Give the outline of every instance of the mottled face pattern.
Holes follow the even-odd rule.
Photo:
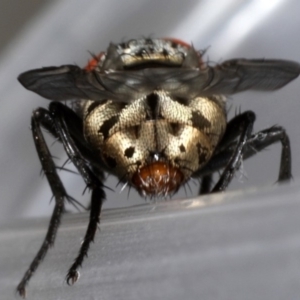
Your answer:
[[[222,106],[223,98],[217,98],[213,100],[206,98],[198,98],[191,100],[188,106],[172,99],[163,91],[156,91],[127,105],[113,102],[109,100],[102,104],[90,101],[86,105],[84,120],[84,130],[86,139],[98,152],[107,166],[122,178],[126,177],[129,181],[134,183],[133,177],[142,169],[156,162],[161,162],[173,170],[165,170],[170,173],[164,175],[168,177],[173,176],[182,183],[189,179],[192,174],[209,160],[225,129],[226,121]],[[176,183],[173,189],[179,188]],[[164,178],[168,182],[172,179]],[[164,195],[168,190],[163,190]],[[149,174],[150,177],[156,176]]]
[[[144,195],[164,196],[177,191],[181,184],[187,181],[193,173],[208,162],[223,134],[226,126],[225,101],[224,96],[196,97],[191,97],[187,94],[185,98],[176,98],[165,90],[158,89],[130,101],[115,101],[108,99],[101,102],[85,101],[83,105],[84,133],[86,139],[112,172],[136,187],[138,191]],[[110,46],[107,53],[100,54],[98,69],[102,70],[109,68],[137,69],[162,67],[181,67],[196,62],[199,68],[200,58],[193,48],[185,44],[176,43],[172,40],[134,40],[124,44]]]

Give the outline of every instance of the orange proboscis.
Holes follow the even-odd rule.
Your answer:
[[[132,184],[141,192],[147,195],[152,196],[165,196],[172,193],[176,192],[180,186],[183,182],[184,176],[180,169],[169,164],[164,162],[158,161],[149,164],[139,169],[132,177]]]

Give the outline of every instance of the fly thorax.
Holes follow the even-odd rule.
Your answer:
[[[224,132],[226,124],[226,116],[221,99],[203,98],[196,98],[192,100],[173,99],[166,93],[162,91],[156,91],[129,104],[118,103],[110,101],[99,103],[90,100],[86,105],[84,111],[84,130],[85,138],[98,153],[109,169],[122,179],[126,178],[141,193],[145,195],[166,195],[177,191],[180,185],[189,179],[192,174],[208,162]]]

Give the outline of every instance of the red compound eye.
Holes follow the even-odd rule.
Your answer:
[[[86,65],[84,69],[87,71],[91,71],[97,67],[99,63],[99,62],[103,55],[105,55],[105,52],[103,52],[99,53],[100,54],[94,56],[93,58],[89,60],[87,65]]]
[[[132,181],[133,185],[137,188],[137,190],[144,194],[152,196],[165,196],[172,193],[176,192],[184,180],[184,176],[179,168],[171,166],[172,165],[162,162],[154,162],[139,169],[132,177]]]
[[[168,38],[163,38],[163,40],[168,41],[170,41],[182,46],[187,47],[185,48],[190,48],[191,46],[190,44],[186,43],[186,42],[179,39],[174,38],[170,38],[166,37]]]

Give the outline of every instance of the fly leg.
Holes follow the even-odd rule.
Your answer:
[[[33,137],[36,149],[45,175],[48,181],[55,200],[55,206],[51,218],[46,236],[40,249],[33,260],[28,269],[25,273],[21,281],[17,287],[17,291],[21,297],[26,298],[26,287],[31,277],[45,256],[48,250],[54,243],[58,228],[60,224],[62,215],[64,211],[64,199],[68,198],[66,191],[57,173],[56,168],[44,138],[40,125],[43,119],[49,117],[49,114],[47,110],[40,108],[33,112],[31,123]]]
[[[278,178],[278,182],[287,181],[292,178],[291,167],[291,149],[289,140],[288,136],[283,128],[279,126],[274,126],[267,129],[258,132],[252,135],[247,141],[244,148],[243,153],[243,160],[247,159],[253,156],[267,147],[275,143],[280,142],[282,146],[280,165]],[[196,176],[205,176],[209,174],[213,173],[225,167],[233,153],[236,146],[236,142],[232,142],[234,143],[229,144],[227,148],[222,151],[218,152],[211,160]]]
[[[255,117],[255,113],[248,111],[233,118],[227,125],[226,130],[223,137],[218,146],[210,162],[206,166],[195,173],[192,177],[202,177],[199,191],[199,195],[207,194],[213,190],[211,190],[212,180],[212,175],[215,171],[219,171],[220,168],[210,172],[203,173],[203,169],[207,169],[213,159],[214,160],[216,154],[220,153],[223,149],[227,149],[228,145],[234,141],[235,146],[234,151],[231,151],[231,156],[226,158],[222,167],[228,167],[226,174],[223,173],[220,178],[214,189],[216,188],[218,189],[214,191],[224,190],[229,184],[236,170],[239,166],[241,158],[241,152],[246,141],[252,130]],[[239,142],[239,146],[236,140],[240,136]],[[228,162],[231,158],[231,163]],[[232,153],[235,151],[235,154]],[[197,175],[202,174],[204,175]]]
[[[72,201],[72,198],[67,193],[57,173],[56,168],[40,127],[43,127],[62,142],[65,149],[70,159],[76,167],[87,185],[92,191],[92,201],[89,225],[82,245],[79,254],[69,272],[67,276],[67,282],[75,282],[78,278],[77,268],[81,265],[83,259],[87,254],[90,242],[93,241],[99,219],[102,203],[105,199],[105,195],[102,182],[93,172],[91,168],[87,163],[80,151],[84,150],[86,156],[90,149],[85,148],[84,139],[81,133],[80,125],[71,122],[75,118],[75,113],[61,103],[52,102],[48,110],[40,108],[34,111],[31,124],[35,146],[45,174],[55,199],[55,205],[46,236],[42,245],[17,288],[17,292],[24,298],[26,297],[26,287],[31,277],[45,256],[48,250],[54,243],[56,235],[64,209],[64,199]],[[74,115],[70,118],[70,113]]]
[[[55,122],[58,134],[70,159],[77,169],[83,178],[88,188],[92,191],[90,215],[88,227],[82,244],[81,245],[78,255],[67,273],[66,280],[69,285],[74,283],[78,280],[79,276],[78,268],[82,265],[84,258],[87,257],[90,244],[94,239],[97,228],[100,221],[100,216],[102,204],[105,199],[105,194],[103,188],[103,184],[87,164],[85,159],[78,147],[79,143],[76,143],[71,134],[67,122],[66,114],[74,113],[69,108],[58,102],[52,102],[49,107],[49,109],[55,117]]]
[[[204,195],[210,193],[212,182],[212,174],[207,174],[203,176],[202,176],[201,180],[201,184],[200,186],[199,193],[197,194],[201,195]]]
[[[231,122],[232,126],[236,127],[236,129],[239,133],[239,138],[236,144],[236,147],[233,154],[223,172],[220,177],[218,181],[212,190],[212,192],[216,192],[225,190],[231,181],[234,174],[240,165],[243,155],[243,151],[244,147],[252,132],[253,126],[255,119],[255,115],[252,111],[248,111],[244,113],[235,117]]]
[[[252,135],[246,142],[243,148],[242,155],[242,159],[248,159],[267,147],[277,142],[281,142],[282,147],[280,165],[278,178],[278,182],[281,182],[290,180],[292,176],[291,171],[291,151],[290,144],[288,136],[283,128],[279,126],[274,126],[267,129],[258,132]],[[226,141],[226,147],[224,147],[215,154],[207,165],[203,168],[194,174],[195,177],[201,177],[205,178],[220,170],[224,168],[228,165],[231,158],[233,157],[237,147],[238,141],[232,141],[230,142]]]

